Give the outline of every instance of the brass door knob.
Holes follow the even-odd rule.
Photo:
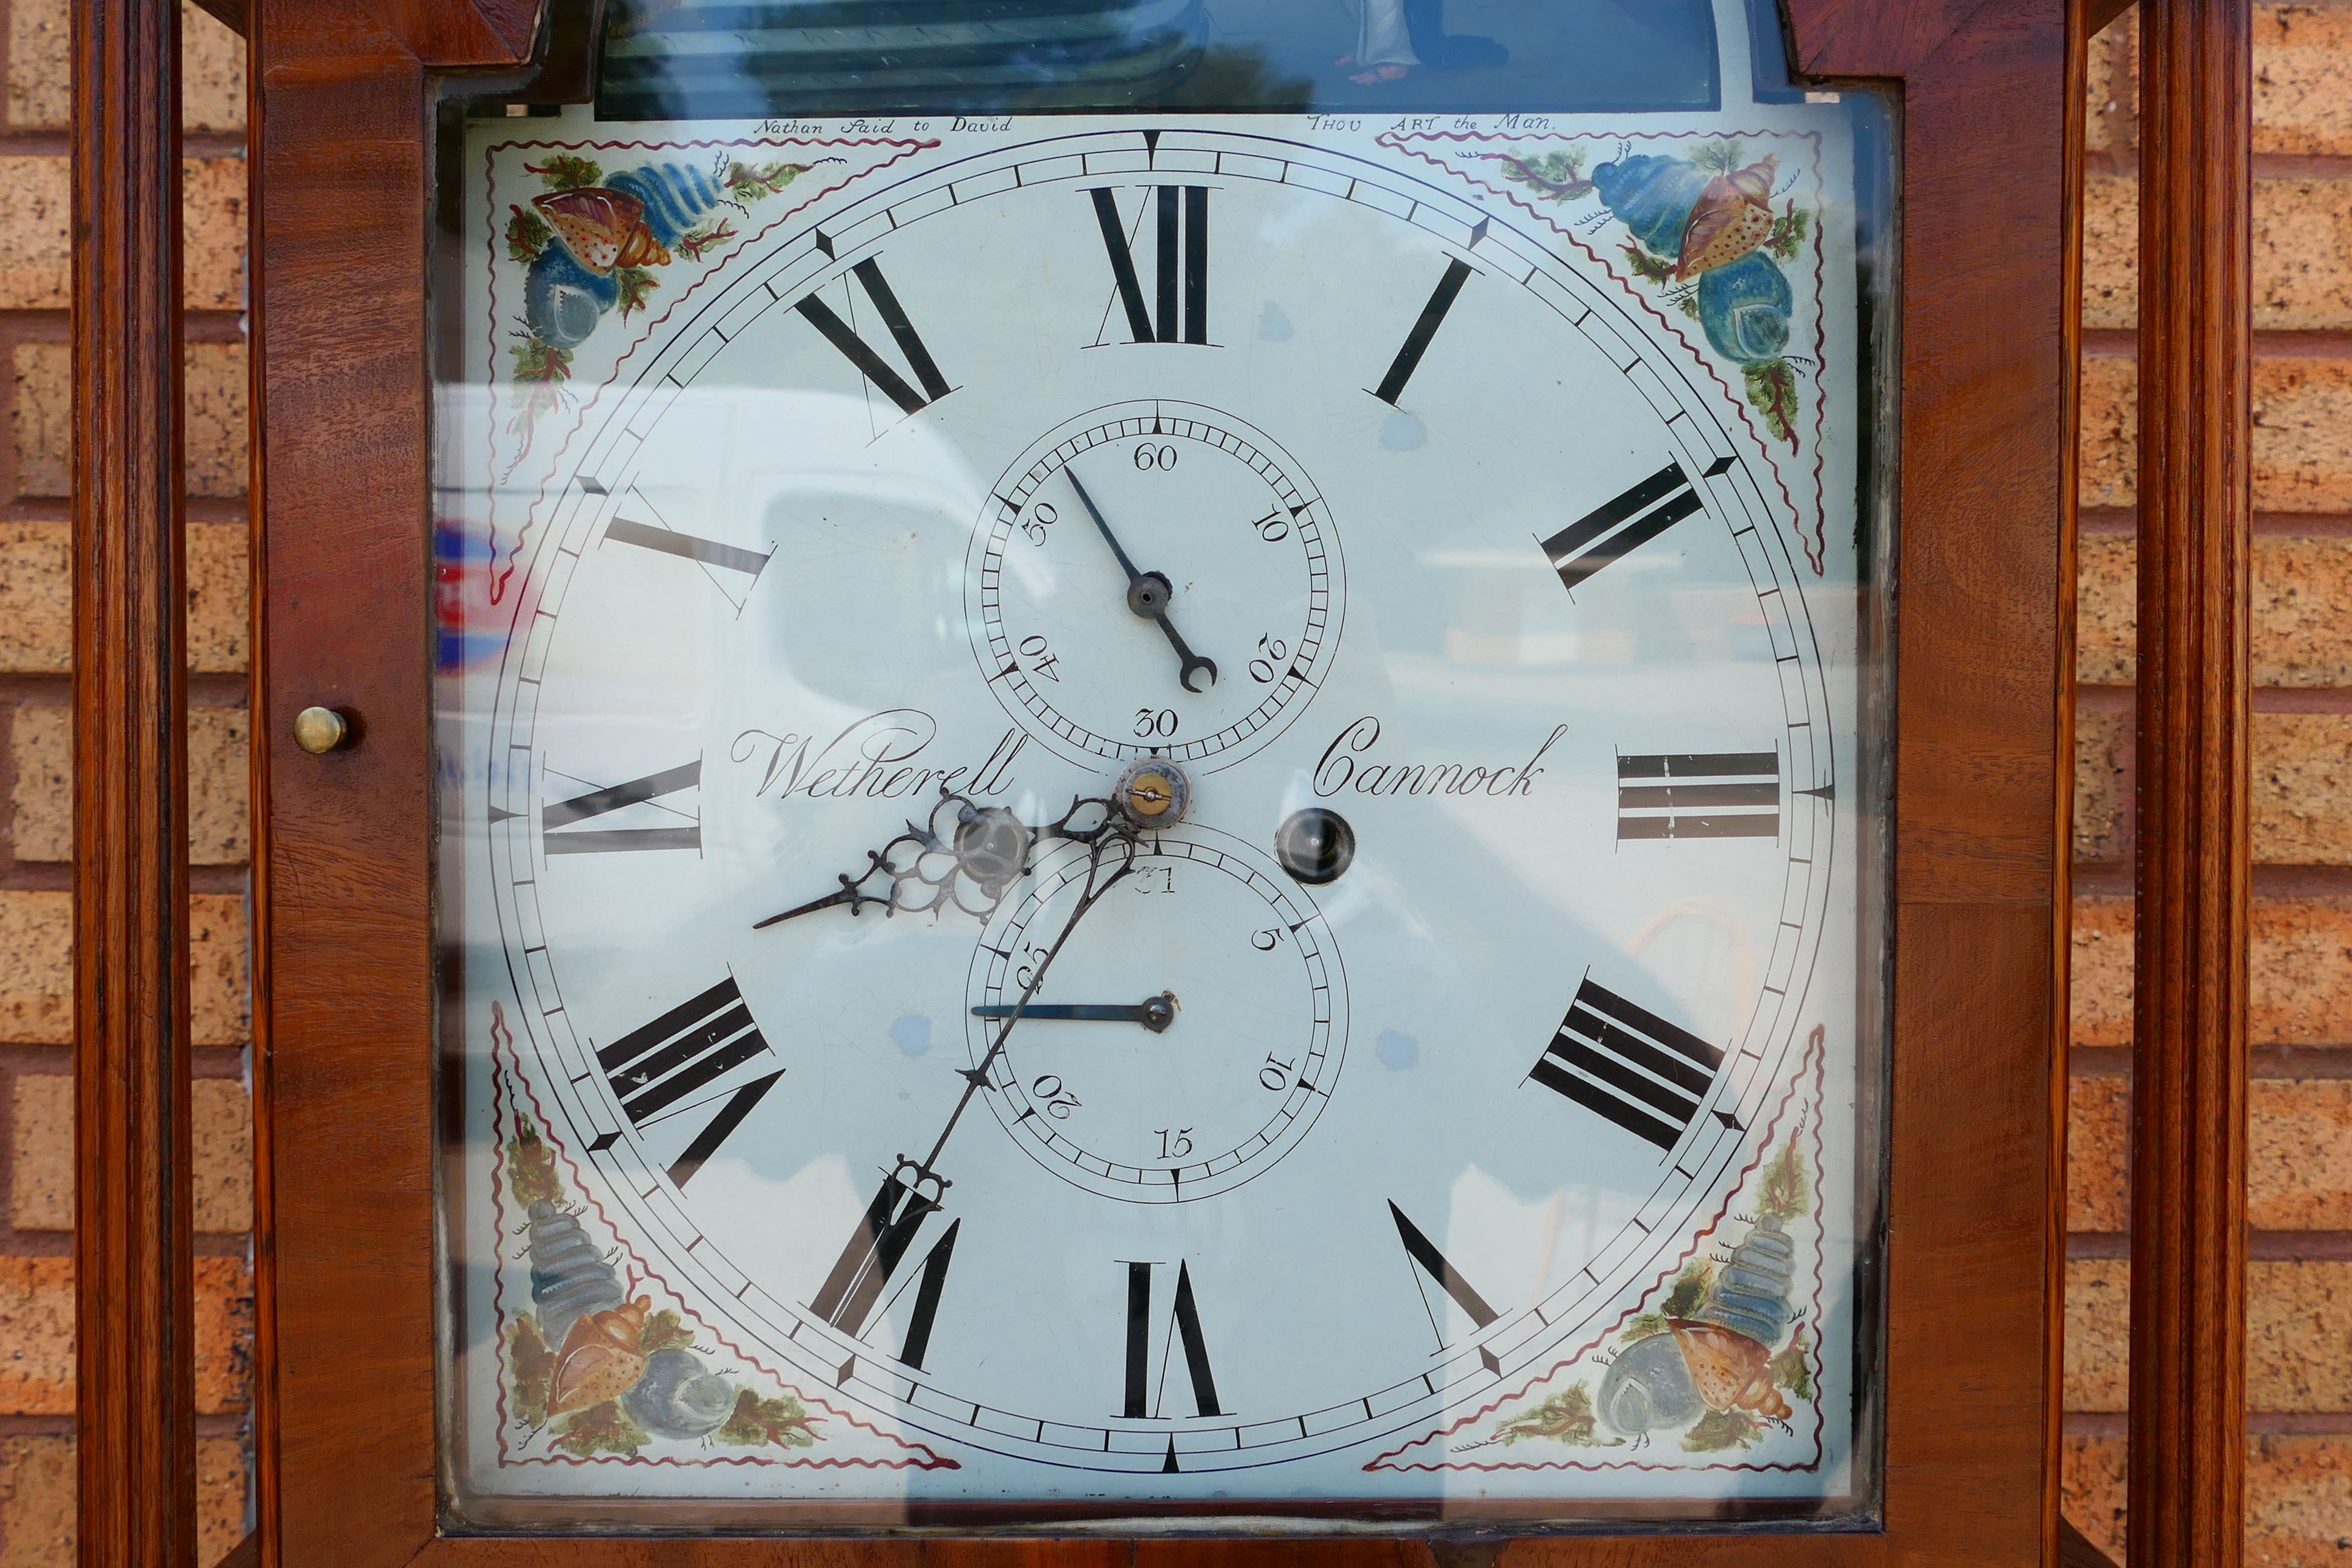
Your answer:
[[[344,715],[332,709],[312,705],[304,709],[295,716],[292,726],[294,740],[302,750],[312,754],[323,754],[345,744],[352,732],[351,724]]]

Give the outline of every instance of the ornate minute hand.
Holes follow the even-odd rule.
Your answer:
[[[1129,578],[1127,602],[1131,613],[1158,624],[1180,658],[1180,683],[1190,692],[1202,689],[1192,684],[1194,674],[1204,670],[1212,685],[1218,679],[1216,663],[1192,652],[1169,619],[1169,605],[1172,596],[1172,584],[1163,574],[1139,572],[1114,535],[1102,512],[1094,502],[1072,468],[1064,468],[1073,489]]]
[[[877,851],[867,851],[869,865],[858,875],[839,874],[839,889],[754,922],[753,929],[761,929],[829,908],[846,904],[854,916],[868,904],[882,905],[886,914],[936,912],[950,905],[985,921],[1011,887],[1028,869],[1030,855],[1038,842],[1051,837],[1091,844],[1111,827],[1111,801],[1079,798],[1059,820],[1033,828],[1002,807],[982,807],[943,788],[926,825],[913,823]],[[1090,810],[1102,812],[1102,820],[1091,826],[1074,826],[1075,820]],[[881,891],[866,890],[879,879]]]

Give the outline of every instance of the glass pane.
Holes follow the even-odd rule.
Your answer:
[[[636,0],[607,44],[597,106],[447,117],[439,269],[446,1290],[443,1445],[457,1529],[1329,1528],[1867,1521],[1874,1511],[1885,779],[1881,407],[1888,126],[1876,96],[1792,89],[1742,5],[963,3],[731,5]]]
[[[1584,111],[1716,109],[1719,101],[1714,17],[1709,0],[1454,0],[1450,18],[1444,0],[1255,0],[1248,5],[1197,0],[836,0],[758,5],[630,0],[620,8],[604,52],[599,111],[614,119],[695,119],[842,112],[973,113],[1066,110]]]

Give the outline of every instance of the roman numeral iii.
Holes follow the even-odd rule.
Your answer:
[[[1180,342],[1191,344],[1208,345],[1207,311],[1210,191],[1206,186],[1151,186],[1145,216],[1156,218],[1157,239],[1154,311],[1149,307],[1112,189],[1097,187],[1088,191],[1111,266],[1118,300],[1123,305],[1134,343]]]
[[[1780,820],[1779,755],[1768,753],[1691,753],[1619,756],[1618,840],[1744,837],[1777,838]]]
[[[1696,1115],[1725,1055],[1721,1050],[1588,979],[1580,985],[1557,1034],[1529,1072],[1529,1079],[1664,1150],[1671,1150]]]
[[[619,784],[597,789],[544,807],[541,814],[542,843],[547,855],[700,848],[699,820],[665,806],[684,821],[684,826],[642,828],[580,829],[575,824],[698,786],[701,763],[700,759]]]
[[[597,1051],[596,1061],[632,1124],[643,1127],[738,1067],[769,1052],[770,1047],[751,1018],[731,976]],[[740,1086],[668,1169],[669,1179],[682,1187],[740,1125],[784,1073],[781,1069]]]
[[[1665,531],[1674,524],[1702,510],[1705,501],[1678,461],[1670,461],[1665,467],[1588,513],[1541,543],[1547,558],[1571,592],[1590,577]],[[1727,470],[1734,459],[1727,457],[1717,459],[1703,474],[1711,479]]]
[[[861,338],[814,291],[796,302],[795,309],[876,387],[908,414],[913,414],[952,391],[874,259],[868,258],[851,268],[921,388],[919,394],[873,348]]]

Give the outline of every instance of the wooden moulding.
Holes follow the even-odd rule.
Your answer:
[[[786,1542],[704,1536],[653,1542],[442,1537],[436,1519],[432,868],[426,257],[430,79],[438,70],[509,67],[531,41],[492,0],[254,0],[254,188],[260,560],[256,718],[265,1145],[261,1384],[264,1563],[703,1566],[790,1563],[1343,1566],[1431,1563],[1431,1546],[1386,1541]],[[1891,1172],[1884,1530],[1829,1534],[1614,1536],[1517,1541],[1501,1553],[1512,1563],[1916,1565],[2042,1564],[2053,1556],[2057,1222],[2053,1180],[2062,880],[2065,580],[2062,535],[2066,437],[2069,11],[2065,0],[1794,0],[1801,68],[1825,77],[1903,78],[1899,628]],[[296,752],[286,727],[310,702],[358,712],[362,742],[320,758]],[[1493,1560],[1493,1543],[1433,1549],[1445,1563]]]
[[[110,0],[75,6],[73,19],[74,732],[76,1214],[79,1561],[89,1568],[193,1568],[196,1553],[184,695],[184,575],[182,540],[181,209],[178,0]]]
[[[2135,1568],[2233,1568],[2243,1552],[2244,1345],[2250,654],[2250,0],[2144,0],[2140,7],[2141,109],[2137,755],[2139,801],[2132,1185],[2128,1560]]]

